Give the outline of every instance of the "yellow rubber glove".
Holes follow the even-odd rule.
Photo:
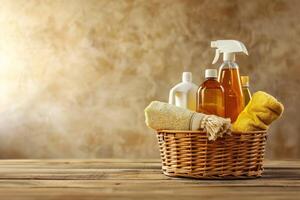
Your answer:
[[[241,113],[239,115],[237,119],[233,125],[233,130],[236,131],[252,131],[267,130],[270,124],[275,120],[281,116],[284,109],[284,106],[272,96],[264,92],[260,91],[257,91],[259,92],[254,93],[251,100]]]

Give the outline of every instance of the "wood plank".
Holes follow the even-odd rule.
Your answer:
[[[49,169],[27,168],[0,168],[0,179],[33,179],[56,180],[98,180],[96,179],[106,180],[110,179],[119,180],[127,179],[134,180],[146,180],[144,179],[151,180],[153,179],[158,180],[167,180],[172,178],[166,176],[162,174],[161,169],[67,169],[69,168],[61,169]],[[266,168],[263,175],[263,179],[277,179],[296,180],[300,180],[300,170],[296,169],[280,169]]]
[[[68,159],[54,160],[49,159],[45,160],[0,160],[0,168],[23,168],[21,169],[27,168],[50,169],[65,169],[63,168],[72,169],[100,169],[98,168],[107,169],[160,169],[161,165],[160,161],[156,159],[154,160],[134,160],[136,161],[118,159],[115,161],[112,159],[96,159],[90,160],[86,159],[82,160],[74,160]]]
[[[12,167],[15,168],[47,168],[45,169],[54,168],[72,168],[76,169],[86,168],[90,169],[107,168],[119,168],[123,169],[132,168],[138,168],[145,169],[143,168],[156,169],[161,168],[161,164],[159,159],[152,159],[148,160],[142,159],[137,160],[123,159],[47,159],[43,160],[39,159],[33,160],[0,160],[0,168]],[[264,166],[270,168],[289,168],[300,169],[300,162],[296,160],[284,161],[273,161],[267,160],[264,162]]]
[[[281,161],[277,160],[267,160],[265,161],[264,162],[264,167],[271,168],[286,168],[290,169],[288,168],[300,169],[300,161],[298,160],[279,160]]]
[[[85,180],[85,179],[89,180],[100,179],[165,179],[169,178],[165,176],[159,170],[145,169],[141,170],[135,169],[21,169],[0,169],[0,179],[43,179],[54,180],[58,179],[67,180],[77,180],[81,179]]]
[[[149,189],[170,188],[182,188],[205,187],[219,187],[217,188],[226,187],[300,187],[300,180],[274,180],[266,182],[266,181],[262,179],[258,180],[229,180],[223,181],[213,180],[205,180],[183,179],[171,179],[169,180],[0,180],[0,188],[17,188],[21,187],[23,188],[105,188],[126,187],[145,188]]]
[[[115,199],[151,199],[155,198],[160,199],[197,199],[201,198],[210,199],[229,199],[233,200],[238,199],[254,200],[261,199],[265,200],[282,199],[299,199],[299,188],[296,188],[252,187],[245,188],[241,187],[237,187],[217,188],[213,189],[209,187],[200,187],[196,188],[167,189],[163,188],[157,190],[140,190],[132,188],[121,188],[115,189],[105,188],[87,189],[59,188],[17,189],[0,189],[1,197],[7,199],[26,199],[27,196],[30,199],[71,199],[92,199],[96,198]]]
[[[258,179],[236,180],[201,180],[182,178],[173,178],[165,176],[161,172],[161,165],[159,160],[130,160],[96,159],[94,160],[0,160],[0,189],[1,199],[90,199],[151,199],[155,198],[162,199],[193,199],[197,198],[214,199],[261,199],[265,200],[274,199],[299,199],[300,193],[300,161],[265,161],[265,171],[263,177]]]

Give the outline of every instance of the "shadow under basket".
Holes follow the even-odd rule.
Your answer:
[[[209,141],[206,132],[200,131],[184,131],[162,130],[157,132],[158,141],[159,145],[162,164],[163,173],[168,176],[179,177],[186,177],[204,179],[231,179],[252,178],[261,177],[263,170],[263,163],[267,133],[266,131],[238,132],[232,132],[231,135],[227,135],[214,141]]]

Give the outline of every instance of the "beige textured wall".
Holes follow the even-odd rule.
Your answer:
[[[203,79],[204,67],[210,67],[214,52],[210,47],[210,41],[217,39],[237,39],[243,41],[249,49],[250,57],[238,56],[238,62],[241,68],[241,73],[250,75],[252,91],[264,90],[278,97],[287,107],[282,119],[274,123],[270,131],[267,158],[300,158],[300,125],[299,121],[300,77],[300,38],[300,1],[254,0],[248,1],[226,0],[127,0],[48,0],[2,0],[0,6],[0,158],[61,158],[66,157],[83,158],[106,157],[143,158],[158,157],[158,150],[154,133],[145,126],[144,121],[143,108],[152,100],[166,100],[170,88],[179,81],[183,70],[193,71],[195,83],[199,84]]]

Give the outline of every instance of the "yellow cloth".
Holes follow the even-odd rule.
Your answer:
[[[250,131],[267,130],[270,124],[275,120],[281,116],[284,109],[283,105],[272,96],[264,92],[260,91],[257,91],[252,97],[252,98],[248,104],[245,108],[239,115],[237,119],[233,125],[233,130],[238,131]]]

